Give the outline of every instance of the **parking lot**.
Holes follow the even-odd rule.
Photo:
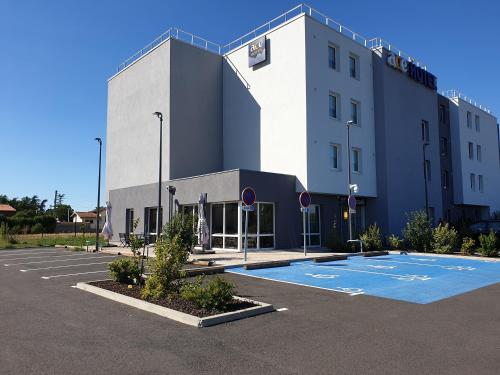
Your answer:
[[[500,344],[500,283],[493,284],[426,304],[421,304],[363,294],[356,295],[233,274],[223,276],[238,284],[238,294],[273,304],[279,311],[252,318],[204,329],[193,328],[71,287],[78,282],[107,278],[107,263],[119,257],[105,254],[72,252],[65,249],[43,249],[0,250],[0,319],[2,330],[2,344],[0,348],[1,374],[10,374],[300,374],[497,374],[500,363],[498,352]]]

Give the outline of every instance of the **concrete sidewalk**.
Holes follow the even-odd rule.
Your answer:
[[[319,249],[312,249],[307,252],[307,256],[304,256],[303,249],[292,249],[288,250],[268,250],[248,251],[247,262],[244,261],[244,252],[227,250],[215,250],[215,254],[190,254],[189,261],[201,260],[206,261],[210,260],[214,262],[213,266],[232,266],[273,261],[296,261],[310,259],[332,255],[353,255],[353,253],[340,253]],[[121,254],[127,256],[132,256],[131,248],[117,247],[102,248],[102,253],[115,254]],[[149,247],[149,256],[154,257],[154,246]]]

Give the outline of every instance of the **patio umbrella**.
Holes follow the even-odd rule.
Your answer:
[[[206,219],[205,214],[206,194],[201,193],[199,198],[198,215],[198,223],[197,227],[198,239],[198,245],[202,246],[207,245],[209,241],[209,230]]]
[[[112,237],[113,235],[113,231],[111,223],[111,219],[112,207],[110,201],[106,202],[106,221],[102,231],[103,236],[109,241]]]

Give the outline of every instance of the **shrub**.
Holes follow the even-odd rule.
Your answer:
[[[176,213],[172,218],[163,228],[162,235],[163,239],[168,241],[172,241],[174,237],[178,237],[178,245],[185,249],[187,251],[191,251],[195,243],[194,224],[194,219],[192,215],[180,213]]]
[[[479,249],[478,249],[482,256],[493,257],[498,255],[497,243],[497,239],[494,231],[492,230],[491,229],[488,235],[481,234],[479,237],[479,241],[480,245]]]
[[[442,254],[450,254],[454,252],[456,248],[458,241],[458,234],[456,230],[447,223],[440,223],[437,227],[433,229],[432,236],[433,236],[432,243],[432,247],[434,252]]]
[[[133,259],[127,258],[123,258],[112,262],[108,266],[111,277],[117,282],[130,284],[131,283],[138,283],[140,275],[140,271],[137,262]]]
[[[468,237],[464,237],[462,241],[461,249],[461,253],[464,255],[474,255],[475,241],[473,238]]]
[[[41,215],[33,217],[33,221],[34,225],[39,224],[43,225],[43,232],[48,233],[53,233],[55,229],[56,225],[56,218],[50,215]]]
[[[399,250],[403,248],[403,240],[398,237],[397,235],[391,234],[388,238],[388,242],[391,249],[395,250]]]
[[[370,225],[366,231],[359,237],[363,243],[365,249],[366,247],[366,251],[377,251],[382,249],[382,242],[380,233],[380,229],[375,222],[374,224]]]
[[[44,228],[42,224],[41,223],[37,223],[31,227],[31,233],[36,234],[42,233],[44,232]]]
[[[213,310],[225,311],[229,303],[233,300],[233,296],[236,292],[235,285],[220,277],[216,277],[210,280],[204,285],[204,277],[199,275],[193,283],[186,283],[181,287],[180,294],[183,299],[193,301],[199,308],[203,308]]]
[[[145,299],[156,299],[167,296],[172,293],[178,292],[181,284],[181,279],[186,275],[183,270],[183,266],[187,261],[189,254],[180,235],[176,235],[171,239],[160,238],[155,244],[156,261],[152,267],[152,274],[146,281],[145,286],[142,291],[142,297]]]
[[[425,212],[421,210],[407,213],[407,221],[406,226],[403,230],[403,234],[404,238],[410,245],[413,249],[418,251],[425,252],[429,251],[431,249],[432,233],[431,224]]]

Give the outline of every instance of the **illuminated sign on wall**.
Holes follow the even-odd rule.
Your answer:
[[[400,56],[393,53],[388,53],[387,60],[387,64],[399,71],[408,75],[412,79],[435,91],[437,90],[437,79],[434,75],[419,67],[412,62],[405,59]]]
[[[263,36],[250,43],[248,46],[248,51],[249,67],[251,67],[262,62],[266,60],[267,56],[266,55],[266,38],[267,37]]]

